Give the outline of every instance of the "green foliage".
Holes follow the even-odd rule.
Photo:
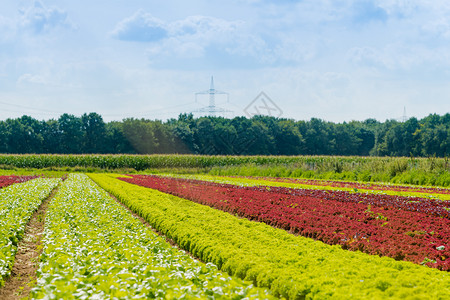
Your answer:
[[[0,190],[0,287],[3,286],[4,278],[9,276],[14,262],[14,257],[17,251],[18,242],[22,239],[24,233],[25,227],[33,213],[45,199],[49,196],[51,192],[61,180],[59,179],[50,179],[39,178],[22,183],[14,184]]]
[[[32,299],[253,299],[273,299],[266,290],[253,287],[250,283],[246,283],[218,271],[214,264],[205,264],[194,260],[184,252],[171,246],[161,237],[147,227],[83,174],[71,174],[63,183],[50,204],[46,214],[44,244],[36,287],[32,291]]]
[[[153,227],[175,241],[180,247],[189,251],[201,260],[214,263],[222,270],[245,279],[253,281],[257,286],[269,287],[276,295],[292,299],[314,298],[319,299],[378,299],[393,298],[442,299],[450,297],[450,277],[448,273],[406,262],[344,250],[338,246],[330,246],[314,240],[290,234],[282,230],[273,228],[267,225],[238,218],[229,214],[180,198],[149,189],[133,185],[114,179],[109,175],[93,174],[88,175],[101,186],[148,221]]]
[[[361,122],[356,121],[339,123],[328,122],[315,118],[308,121],[298,121],[265,116],[255,116],[250,119],[239,117],[228,119],[217,117],[206,117],[194,118],[192,114],[181,114],[178,118],[165,121],[129,118],[119,122],[105,123],[98,113],[89,113],[78,117],[68,114],[62,114],[58,120],[38,121],[28,116],[0,121],[0,153],[48,153],[71,154],[102,153],[120,154],[125,153],[152,154],[170,154],[175,153],[217,155],[319,155],[400,156],[427,157],[431,156],[444,157],[450,155],[450,113],[441,116],[434,114],[419,120],[412,118],[402,123],[391,119],[382,123],[372,119]],[[335,165],[338,174],[341,166]]]
[[[388,218],[384,216],[380,213],[376,213],[371,209],[371,205],[369,203],[367,210],[365,212],[368,216],[374,219],[380,219],[386,221],[388,221]]]

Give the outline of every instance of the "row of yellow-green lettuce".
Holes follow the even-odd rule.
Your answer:
[[[135,217],[83,174],[71,174],[62,185],[50,204],[46,216],[43,251],[38,272],[37,286],[32,290],[32,298],[39,299],[207,299],[225,298],[230,299],[271,299],[270,294],[267,290],[253,287],[251,283],[231,278],[228,274],[219,272],[213,264],[204,264],[193,259],[183,251],[173,247]]]
[[[244,186],[266,186],[281,187],[303,189],[328,190],[331,191],[346,191],[352,193],[358,193],[381,194],[397,196],[410,197],[430,198],[450,201],[450,194],[434,193],[428,193],[413,191],[399,191],[383,189],[381,184],[379,187],[372,186],[371,189],[358,189],[347,187],[336,187],[329,185],[320,185],[306,184],[291,182],[287,182],[270,180],[266,180],[263,178],[241,177],[222,176],[198,174],[194,175],[190,174],[183,175],[177,174],[158,174],[158,175],[178,178],[182,178],[206,181],[214,182],[224,184],[228,184]]]
[[[19,242],[23,236],[26,225],[34,212],[39,207],[43,200],[47,198],[60,181],[60,179],[50,179],[38,178],[27,182],[14,184],[0,190],[0,287],[4,285],[4,281],[5,277],[9,276],[14,262],[14,258],[17,251],[17,247]]]
[[[252,281],[258,286],[269,287],[276,295],[293,299],[314,298],[321,299],[328,298],[355,299],[372,298],[401,298],[416,297],[422,299],[444,299],[450,297],[450,273],[388,258],[368,255],[363,253],[346,251],[338,246],[330,246],[314,240],[290,234],[282,230],[273,228],[267,225],[238,218],[227,213],[180,198],[157,191],[123,182],[105,174],[91,174],[90,177],[102,187],[144,218],[158,230],[172,239],[181,247],[204,261],[212,262],[224,271]]]

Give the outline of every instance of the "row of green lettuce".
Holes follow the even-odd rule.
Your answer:
[[[38,208],[44,199],[46,199],[61,180],[59,179],[50,179],[38,178],[22,183],[17,183],[0,190],[0,288],[4,285],[4,279],[10,275],[18,245],[24,234],[25,228],[32,215]]]
[[[390,258],[367,255],[360,252],[345,251],[340,246],[330,246],[314,240],[294,235],[258,222],[253,222],[180,198],[142,187],[137,186],[115,179],[113,175],[91,174],[90,177],[102,187],[144,218],[155,228],[173,240],[182,248],[204,261],[212,262],[222,270],[247,280],[253,281],[255,285],[270,288],[275,295],[293,299],[315,298],[320,299],[366,299],[410,298],[425,299],[445,299],[450,297],[450,274],[423,266],[416,265],[408,262],[396,261]]]
[[[32,291],[31,298],[38,299],[193,299],[271,299],[270,293],[266,289],[255,288],[251,283],[232,278],[228,274],[219,272],[214,264],[205,264],[195,260],[183,251],[173,247],[139,220],[87,177],[82,174],[72,174],[63,183],[49,205],[46,215],[43,248],[36,287]]]

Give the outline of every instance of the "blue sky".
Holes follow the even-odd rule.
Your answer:
[[[337,122],[375,118],[382,121],[402,117],[404,106],[408,116],[423,117],[431,113],[443,114],[450,111],[450,2],[441,0],[430,1],[384,0],[375,1],[355,0],[277,0],[182,1],[122,0],[71,1],[65,0],[0,0],[0,120],[28,114],[38,119],[56,118],[64,112],[80,115],[86,112],[98,112],[108,121],[132,117],[156,119],[176,118],[179,113],[193,111],[208,104],[207,97],[200,96],[195,103],[195,93],[209,88],[210,76],[214,75],[216,88],[228,92],[231,97],[217,96],[218,106],[234,111],[226,116],[244,115],[244,110],[260,92],[265,92],[283,112],[283,117],[305,120],[315,117]]]

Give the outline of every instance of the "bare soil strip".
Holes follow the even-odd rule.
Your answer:
[[[0,288],[0,300],[7,299],[28,299],[30,292],[36,281],[36,274],[39,264],[39,257],[42,251],[41,241],[43,234],[45,222],[45,216],[49,202],[57,192],[59,186],[57,186],[46,200],[44,200],[36,212],[32,216],[25,229],[25,233],[23,238],[19,243],[18,250],[15,257],[15,261],[12,269],[11,276],[7,279],[3,288]]]

